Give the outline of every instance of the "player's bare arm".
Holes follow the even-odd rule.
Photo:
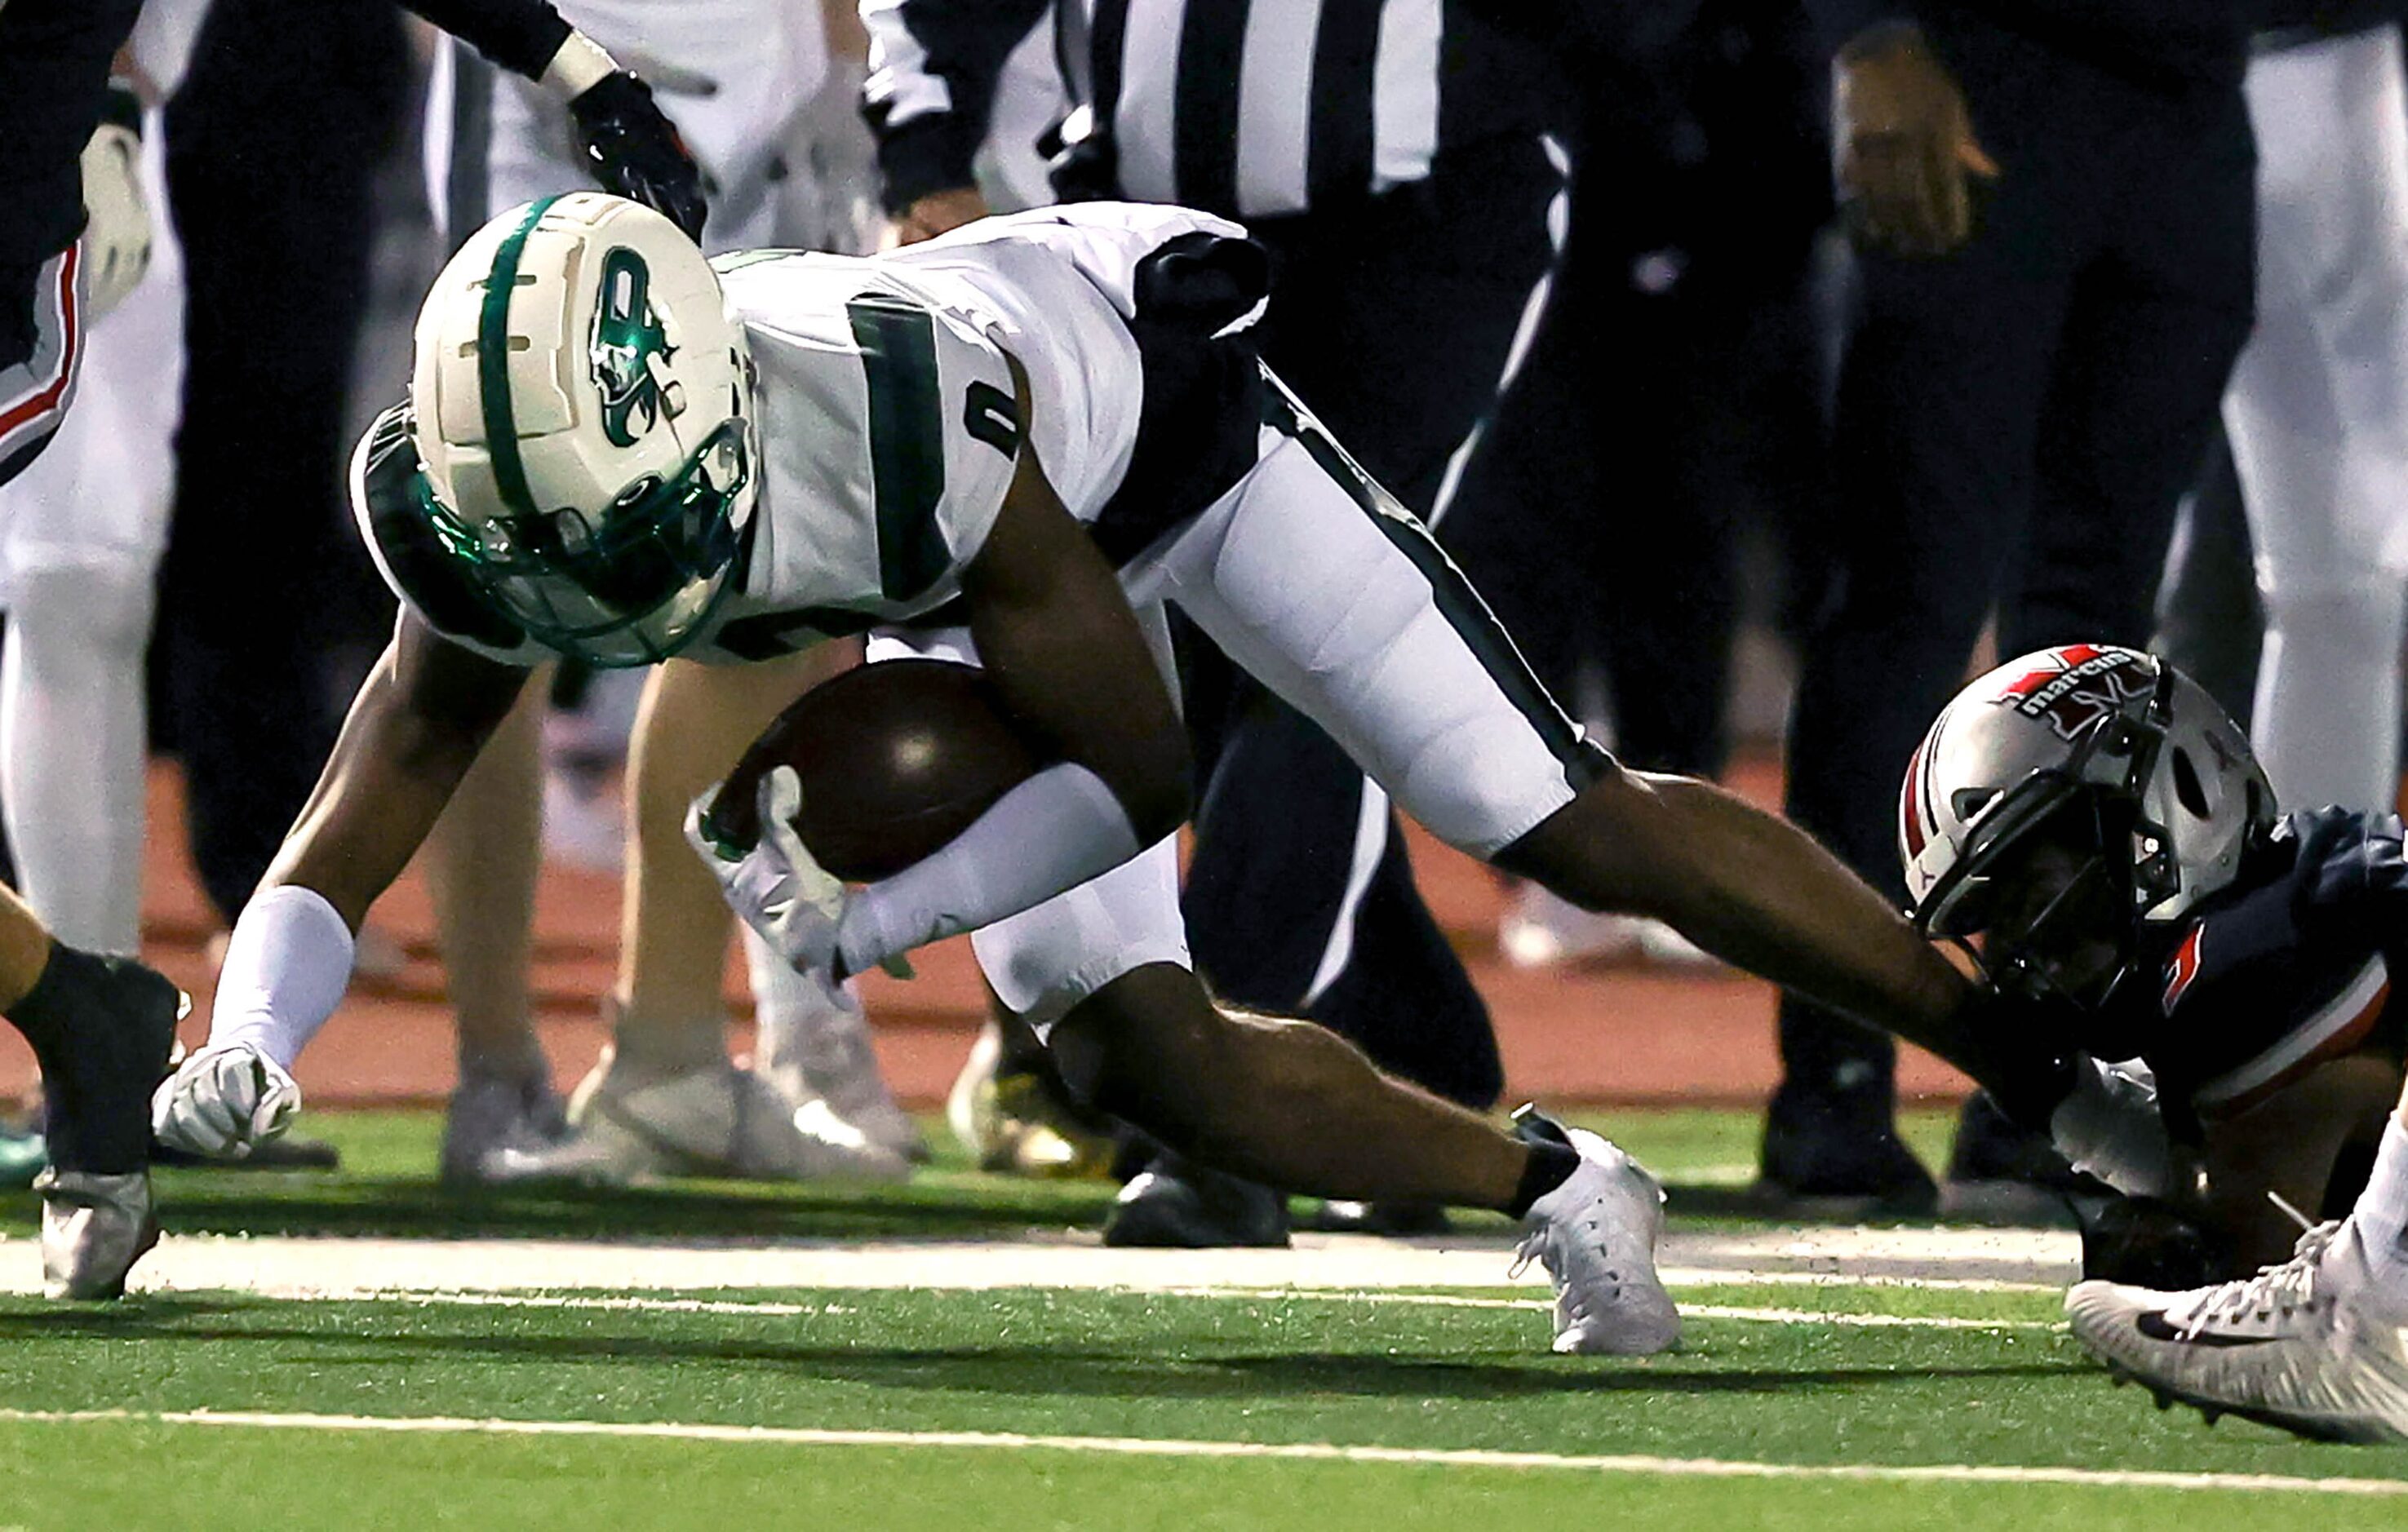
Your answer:
[[[971,629],[985,667],[1016,721],[1058,758],[1085,766],[1109,786],[1125,811],[1140,846],[1173,833],[1188,815],[1191,770],[1184,730],[1117,577],[1050,487],[1033,451],[1024,450],[1000,513],[982,550],[965,569],[963,587]]]
[[[414,615],[404,614],[394,637],[357,695],[325,769],[263,881],[262,890],[291,884],[314,890],[356,931],[370,907],[400,874],[424,839],[484,743],[507,715],[529,672],[477,655],[438,637]]]
[[[238,1156],[282,1131],[299,1109],[300,1094],[289,1068],[340,1000],[351,977],[353,937],[369,908],[408,865],[489,736],[507,715],[527,672],[478,656],[439,637],[414,616],[406,616],[353,705],[328,765],[261,885],[236,922],[221,973],[209,1039],[160,1087],[152,1101],[152,1131],[165,1142],[198,1153]]]

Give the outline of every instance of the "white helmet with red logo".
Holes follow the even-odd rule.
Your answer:
[[[1931,934],[1963,937],[1988,924],[1991,881],[2045,829],[2060,830],[2078,815],[2102,869],[2128,896],[2132,925],[2171,923],[2235,877],[2244,853],[2273,826],[2274,795],[2242,731],[2202,688],[2157,657],[2120,647],[2075,645],[2029,653],[1966,686],[1941,714],[1910,762],[1900,792],[1899,849],[1914,920]]]

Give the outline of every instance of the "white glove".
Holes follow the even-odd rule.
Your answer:
[[[140,282],[150,258],[153,230],[138,175],[142,143],[138,135],[115,122],[102,122],[81,152],[80,164],[87,224],[84,236],[89,270],[87,288],[90,317],[96,318],[109,312]]]
[[[208,1043],[186,1058],[175,1073],[159,1086],[152,1099],[152,1129],[159,1141],[170,1147],[208,1157],[245,1157],[257,1144],[280,1135],[297,1113],[301,1104],[300,1088],[287,1070],[251,1041]]]
[[[2109,1065],[2085,1055],[2078,1061],[2076,1085],[2052,1114],[2049,1132],[2056,1147],[2078,1169],[2099,1178],[2127,1196],[2165,1197],[2175,1192],[2177,1158],[2158,1109],[2154,1076],[2140,1062]]]
[[[704,832],[704,820],[717,793],[707,794],[691,804],[684,826],[687,838],[718,880],[727,903],[787,965],[803,973],[831,981],[838,952],[839,927],[849,895],[843,882],[825,870],[805,847],[791,823],[802,802],[798,775],[791,766],[777,766],[757,786],[756,804],[760,833],[752,850],[732,856]]]

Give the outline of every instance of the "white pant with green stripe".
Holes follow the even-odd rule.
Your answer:
[[[1124,585],[1168,674],[1162,606],[1175,603],[1237,663],[1326,729],[1406,811],[1451,845],[1484,858],[1510,845],[1565,805],[1605,760],[1526,673],[1503,634],[1412,517],[1359,476],[1318,430],[1265,426],[1256,466],[1209,508],[1122,570]],[[1167,839],[1110,873],[973,935],[980,965],[1006,1005],[1043,1028],[1111,980],[1148,963],[1190,964],[1179,904],[1176,842]],[[965,634],[880,636],[871,640],[871,662],[917,654],[972,660]]]

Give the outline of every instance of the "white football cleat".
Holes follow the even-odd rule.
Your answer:
[[[916,1123],[896,1103],[882,1073],[868,1023],[858,997],[849,985],[831,986],[774,963],[752,967],[762,1041],[755,1070],[777,1086],[796,1110],[823,1099],[837,1117],[859,1128],[872,1144],[918,1164],[931,1159],[931,1152]],[[763,994],[765,979],[777,987],[775,994]]]
[[[492,1179],[487,1167],[505,1149],[526,1153],[545,1151],[560,1143],[569,1136],[564,1103],[547,1077],[516,1078],[480,1073],[465,1076],[454,1089],[449,1104],[439,1155],[440,1178],[449,1185],[471,1185]]]
[[[2227,1412],[2320,1439],[2359,1442],[2408,1442],[2408,1333],[2400,1310],[2377,1310],[2352,1230],[2329,1222],[2303,1234],[2291,1260],[2238,1281],[2170,1294],[2091,1280],[2073,1286],[2064,1303],[2073,1336],[2117,1378],[2143,1384],[2163,1409],[2177,1401],[2198,1407],[2211,1423]]]
[[[1517,1277],[1534,1258],[1545,1266],[1555,1287],[1554,1352],[1642,1355],[1669,1350],[1680,1338],[1680,1315],[1655,1270],[1655,1249],[1662,1231],[1664,1194],[1659,1183],[1626,1153],[1593,1131],[1566,1128],[1526,1108],[1515,1119],[1523,1139],[1566,1144],[1578,1152],[1582,1163],[1570,1178],[1531,1205],[1511,1275]]]
[[[617,1184],[684,1177],[811,1181],[896,1181],[909,1178],[910,1162],[875,1145],[817,1099],[797,1110],[770,1082],[723,1059],[699,1068],[662,1070],[622,1065],[608,1052],[572,1095],[567,1113],[572,1132],[562,1142],[532,1151],[505,1147],[486,1157],[484,1180],[494,1182],[566,1180],[595,1184]]]
[[[41,1240],[46,1295],[51,1298],[106,1302],[122,1296],[131,1267],[159,1241],[148,1171],[115,1174],[60,1170],[51,1167],[36,1177],[35,1187],[42,1198]]]

